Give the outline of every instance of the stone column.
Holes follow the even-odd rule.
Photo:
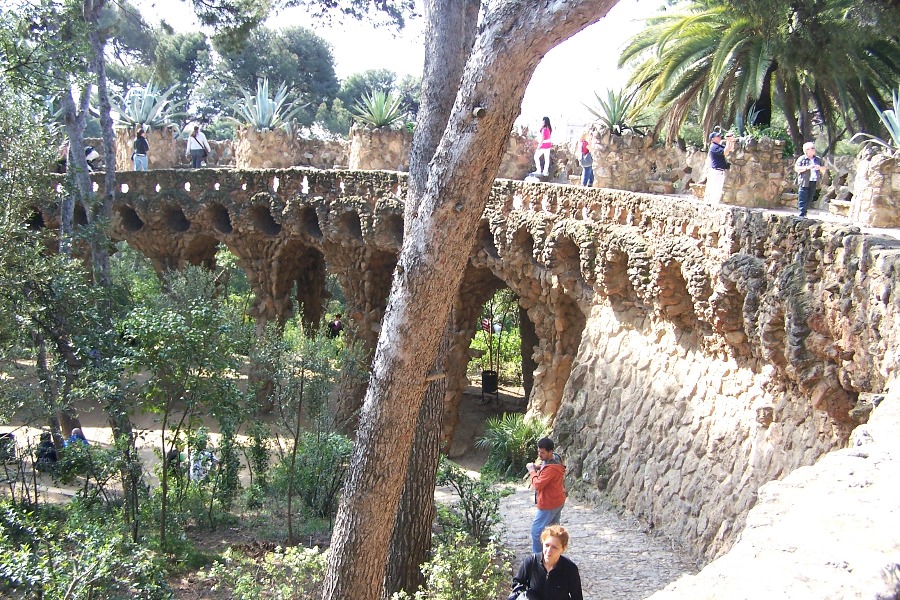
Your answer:
[[[857,157],[857,172],[853,188],[853,196],[851,201],[850,218],[857,223],[871,227],[900,227],[900,160],[885,153],[874,154],[870,151],[865,150]]]

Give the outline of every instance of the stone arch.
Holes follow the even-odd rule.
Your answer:
[[[538,263],[535,257],[535,240],[531,232],[526,227],[521,227],[513,233],[511,242],[508,246],[507,253],[517,256],[527,264],[537,266]]]
[[[375,228],[375,242],[379,247],[386,248],[399,253],[404,237],[404,223],[402,214],[394,212],[386,212],[376,215]]]
[[[275,236],[281,233],[282,227],[274,218],[268,205],[261,205],[257,204],[250,209],[249,216],[252,224],[255,229],[269,236]]]
[[[201,266],[209,270],[215,269],[215,258],[218,248],[219,242],[214,237],[207,235],[196,235],[187,239],[181,257],[179,268],[182,268],[185,263],[197,266]]]
[[[362,242],[363,238],[362,225],[359,213],[355,211],[346,211],[339,216],[338,221],[338,226],[340,233],[358,242]]]
[[[317,213],[314,207],[310,206],[304,206],[301,210],[298,218],[302,232],[317,241],[321,240],[324,236]]]
[[[657,302],[662,315],[678,327],[689,328],[696,324],[697,316],[694,311],[694,304],[687,287],[687,283],[682,273],[682,264],[670,256],[663,256],[658,264],[656,281],[659,292]]]
[[[123,204],[119,204],[114,207],[113,212],[114,218],[118,219],[119,225],[123,230],[129,233],[134,233],[140,231],[146,225],[133,207]]]
[[[477,236],[477,247],[482,250],[491,258],[496,259],[500,259],[500,254],[495,243],[494,237],[491,231],[489,223],[486,219],[482,219],[479,225]]]
[[[164,225],[169,231],[179,233],[187,232],[191,228],[191,223],[186,216],[181,206],[172,204],[167,204],[163,206],[162,215],[162,221]]]
[[[326,297],[325,289],[326,273],[325,257],[316,249],[310,247],[297,240],[291,240],[281,248],[272,261],[272,275],[273,295],[276,300],[287,301],[296,283],[296,300],[302,311],[302,321],[306,327],[313,330],[319,326],[323,316]],[[289,304],[279,312],[278,319],[281,324],[291,316],[291,308]]]
[[[230,213],[224,205],[218,202],[212,202],[205,210],[208,219],[213,228],[220,233],[227,235],[233,233],[233,226]]]
[[[579,297],[590,293],[590,289],[585,280],[582,267],[582,258],[580,248],[569,235],[562,235],[550,239],[546,251],[546,261],[548,269],[555,275],[558,282],[566,293],[575,295]]]

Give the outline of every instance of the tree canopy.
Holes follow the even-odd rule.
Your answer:
[[[739,124],[749,113],[753,125],[770,125],[773,103],[783,110],[792,139],[797,146],[812,135],[813,121],[821,121],[831,144],[847,132],[847,128],[864,131],[878,129],[878,117],[867,98],[882,100],[900,77],[900,20],[887,4],[862,0],[814,0],[810,2],[774,2],[767,0],[687,0],[648,20],[648,27],[632,39],[620,57],[620,65],[638,61],[630,83],[638,86],[643,105],[657,104],[662,110],[660,125],[672,140],[692,108],[698,107],[705,132],[717,125]]]

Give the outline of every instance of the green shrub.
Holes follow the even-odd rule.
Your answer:
[[[200,572],[200,577],[213,583],[212,590],[228,590],[234,600],[257,600],[261,597],[271,597],[286,600],[299,600],[319,598],[326,568],[326,555],[315,548],[289,547],[283,549],[279,547],[273,552],[267,552],[259,563],[230,549],[225,552],[222,558],[206,573]]]
[[[480,448],[485,448],[490,451],[482,472],[495,474],[500,477],[518,477],[525,473],[525,465],[533,460],[536,453],[536,444],[539,439],[547,435],[548,423],[546,419],[538,418],[527,419],[522,413],[506,413],[499,417],[491,417],[486,424],[485,435],[475,443]]]
[[[294,468],[294,488],[297,495],[313,516],[330,519],[334,517],[348,468],[352,447],[351,439],[337,433],[315,432],[305,432],[299,437],[297,454],[300,458]],[[273,487],[277,493],[286,493],[290,468],[290,456],[286,455],[284,459],[276,466],[273,479]]]
[[[466,472],[442,456],[437,476],[436,483],[440,486],[450,486],[457,494],[458,500],[451,505],[438,505],[438,528],[437,539],[449,544],[459,534],[463,534],[480,546],[487,546],[499,538],[498,526],[501,522],[499,507],[501,493],[495,490],[485,481],[471,477]]]
[[[165,581],[166,574],[159,557],[145,547],[131,542],[117,527],[121,521],[116,515],[107,511],[91,509],[81,502],[74,501],[63,510],[36,508],[35,512],[22,511],[5,501],[0,501],[0,597],[29,598],[116,599],[120,598],[159,599],[171,598],[172,594]]]
[[[510,564],[508,558],[497,544],[492,543],[483,547],[469,543],[466,535],[458,533],[446,542],[437,544],[433,550],[433,558],[421,566],[427,581],[427,589],[421,589],[413,595],[403,592],[392,595],[392,600],[495,600],[508,588],[510,577]]]

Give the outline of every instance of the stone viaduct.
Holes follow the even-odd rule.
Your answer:
[[[444,437],[451,440],[462,398],[468,347],[483,303],[504,285],[517,294],[523,314],[523,371],[531,372],[529,412],[554,415],[554,430],[568,461],[570,486],[590,495],[599,491],[691,549],[704,562],[723,555],[738,542],[761,487],[852,443],[851,431],[900,402],[890,384],[896,378],[900,332],[900,295],[894,293],[900,267],[900,244],[893,239],[792,216],[729,206],[710,206],[694,200],[621,191],[496,180],[454,309],[457,324],[450,363]],[[281,170],[167,170],[119,173],[111,233],[146,255],[159,270],[213,262],[217,246],[224,245],[237,257],[257,296],[251,313],[261,322],[288,319],[294,299],[304,306],[304,319],[315,323],[322,317],[326,273],[335,273],[346,296],[351,335],[374,348],[402,235],[403,173],[374,171],[326,171],[296,168]],[[362,390],[352,390],[342,418],[349,421]],[[891,542],[896,567],[900,533]]]

